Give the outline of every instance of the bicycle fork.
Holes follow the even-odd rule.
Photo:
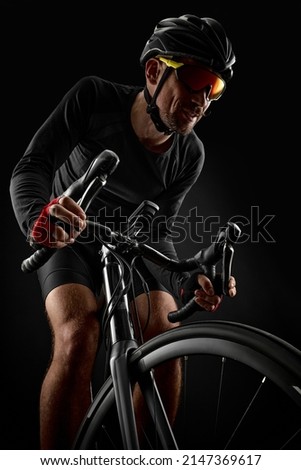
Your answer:
[[[127,360],[129,351],[137,347],[129,314],[128,297],[122,293],[125,286],[120,266],[112,256],[107,248],[103,246],[103,275],[107,312],[110,318],[109,326],[110,328],[110,338],[111,346],[109,362],[114,389],[117,410],[120,426],[123,444],[126,449],[139,449],[138,437],[135,420],[134,410],[131,391],[131,385],[128,372]],[[119,299],[116,307],[114,304],[114,299]]]
[[[109,250],[103,246],[103,275],[105,295],[110,323],[110,333],[111,349],[109,361],[111,374],[113,382],[118,417],[124,449],[131,450],[140,449],[132,393],[132,385],[130,377],[128,357],[130,352],[138,348],[138,344],[134,335],[134,330],[131,319],[127,295],[124,292],[125,285],[121,268],[119,264],[110,254]],[[152,374],[145,374],[139,384],[149,408],[151,415],[155,421],[158,434],[165,449],[178,449],[166,415],[163,405]],[[118,298],[118,304],[114,307],[114,298]]]

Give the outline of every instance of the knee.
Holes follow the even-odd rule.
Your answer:
[[[179,323],[171,323],[168,318],[168,312],[174,311],[178,308],[175,299],[169,293],[161,291],[150,291],[150,312],[145,301],[141,298],[139,302],[139,307],[138,309],[140,318],[142,318],[142,324],[147,325],[144,336],[145,340],[164,332],[179,326]],[[145,317],[148,316],[148,319]]]
[[[58,332],[56,332],[54,342],[57,343],[57,350],[59,350],[61,355],[65,357],[68,362],[80,362],[94,359],[98,347],[99,337],[99,323],[96,317],[92,314],[87,314],[82,319],[70,320],[63,324]]]
[[[53,336],[53,359],[69,365],[86,362],[90,363],[94,358],[98,347],[99,337],[99,325],[97,305],[92,293],[82,286],[62,286],[50,294],[47,299],[46,306],[48,316]]]
[[[61,365],[70,368],[80,367],[85,364],[87,366],[93,364],[98,349],[99,339],[99,322],[95,311],[87,312],[80,311],[76,316],[68,315],[67,312],[65,318],[59,322],[58,321],[52,329],[53,341],[53,360],[59,361]]]

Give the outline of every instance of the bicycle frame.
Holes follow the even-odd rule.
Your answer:
[[[139,449],[139,445],[138,432],[136,424],[135,414],[132,391],[134,385],[131,381],[129,373],[128,362],[129,354],[138,348],[138,343],[135,337],[133,324],[131,318],[128,295],[124,292],[125,284],[121,267],[107,247],[103,246],[102,251],[103,273],[105,302],[107,313],[110,317],[109,327],[110,343],[109,361],[111,374],[113,382],[118,416],[124,448],[127,449]],[[151,415],[155,420],[157,432],[164,444],[170,449],[176,449],[178,448],[162,403],[153,375],[150,373],[145,375],[139,384],[149,409]],[[119,299],[116,306],[113,305],[115,298]]]

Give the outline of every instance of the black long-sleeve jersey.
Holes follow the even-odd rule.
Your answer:
[[[132,128],[130,118],[131,107],[137,94],[141,91],[141,87],[125,85],[108,81],[96,76],[88,76],[79,80],[66,94],[34,136],[22,157],[15,167],[11,179],[10,190],[13,209],[22,232],[26,235],[43,208],[52,198],[61,195],[72,182],[84,173],[93,159],[105,149],[113,150],[121,161],[88,210],[88,216],[98,216],[103,223],[107,220],[116,224],[130,215],[143,200],[150,200],[157,204],[160,209],[152,227],[156,234],[153,239],[159,242],[155,248],[176,257],[176,252],[166,237],[178,212],[185,195],[196,181],[202,169],[204,161],[204,146],[194,131],[185,137],[174,133],[172,146],[165,153],[157,154],[145,149],[139,141]],[[156,270],[160,277],[164,275],[161,270]],[[171,282],[162,279],[165,285]],[[118,230],[118,224],[113,227]]]

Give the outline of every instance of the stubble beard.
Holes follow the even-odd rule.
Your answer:
[[[187,135],[191,133],[195,125],[195,123],[184,121],[186,122],[181,122],[178,118],[176,114],[177,113],[170,114],[164,113],[161,118],[164,124],[170,129],[174,132],[175,132],[183,136]]]

